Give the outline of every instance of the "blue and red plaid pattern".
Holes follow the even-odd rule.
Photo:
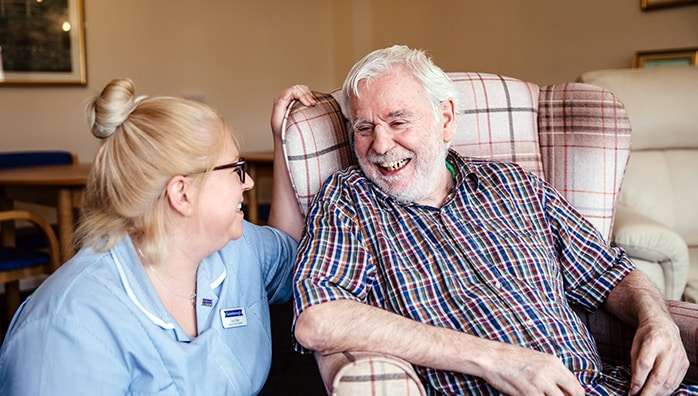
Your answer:
[[[595,228],[548,184],[518,166],[507,163],[475,161],[467,164],[452,151],[449,160],[458,170],[457,189],[441,209],[397,202],[376,188],[354,167],[333,175],[318,195],[308,215],[306,237],[301,241],[294,284],[297,313],[312,305],[339,299],[351,299],[380,307],[424,323],[454,329],[481,337],[524,346],[558,356],[571,370],[600,371],[602,367],[593,340],[568,302],[594,309],[603,302],[612,287],[634,267],[619,251],[608,246]],[[419,367],[418,371],[428,390],[457,394],[495,391],[477,377]]]

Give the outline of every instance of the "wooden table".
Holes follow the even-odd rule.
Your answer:
[[[256,152],[242,153],[241,156],[245,159],[247,172],[252,179],[256,182],[258,177],[272,177],[274,155],[272,151],[266,151],[262,152]],[[246,192],[247,196],[248,211],[247,216],[248,221],[256,224],[260,224],[259,211],[259,203],[258,188],[256,187]]]
[[[15,199],[25,201],[45,204],[49,203],[41,195],[43,191],[55,194],[55,204],[57,212],[57,220],[62,261],[68,260],[74,253],[73,239],[74,225],[73,208],[78,207],[82,192],[86,184],[91,164],[73,164],[15,168],[0,170],[0,196],[4,201],[3,206],[12,205],[11,201]]]
[[[72,165],[59,165],[16,168],[0,170],[0,200],[4,200],[4,204],[0,203],[1,209],[7,209],[13,199],[56,206],[58,227],[62,261],[65,261],[74,255],[73,237],[74,233],[73,207],[79,207],[81,194],[86,184],[91,164],[74,164]],[[246,159],[248,175],[255,181],[259,177],[271,177],[273,168],[273,152],[269,151],[243,153],[242,157]],[[248,206],[248,220],[256,224],[260,224],[259,211],[259,200],[257,189],[253,189],[247,192]],[[41,198],[41,194],[47,192],[55,197],[50,203]]]

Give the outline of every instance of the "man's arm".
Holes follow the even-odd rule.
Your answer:
[[[554,356],[504,343],[488,340],[457,331],[423,324],[378,308],[350,300],[339,300],[312,306],[301,313],[296,322],[295,329],[296,339],[304,346],[321,354],[329,354],[346,351],[368,351],[385,353],[399,357],[413,364],[444,370],[466,373],[480,377],[502,392],[509,394],[556,394],[583,395],[584,391],[574,375]]]
[[[679,330],[671,318],[662,295],[656,287],[643,273],[636,269],[630,273],[611,291],[605,304],[607,310],[625,322],[638,326],[631,350],[632,377],[630,394],[635,394],[642,390],[642,395],[667,394],[678,387],[689,366],[689,362],[681,340]]]

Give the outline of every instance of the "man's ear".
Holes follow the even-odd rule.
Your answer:
[[[453,99],[449,98],[441,103],[441,113],[442,117],[441,121],[442,125],[441,126],[443,130],[443,142],[451,142],[455,134],[455,126],[456,122],[455,111],[456,113],[455,106]]]
[[[168,202],[173,210],[183,216],[187,216],[191,214],[191,207],[192,203],[191,194],[191,183],[185,176],[177,175],[170,179],[166,186]]]

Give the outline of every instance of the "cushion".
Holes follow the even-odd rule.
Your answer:
[[[37,251],[34,249],[22,248],[6,247],[0,246],[0,271],[4,271],[30,267],[41,265],[47,265],[50,261],[50,255],[47,253]]]
[[[656,151],[633,151],[628,167],[618,203],[629,207],[675,230],[686,242],[690,246],[698,246],[698,210],[696,206],[698,195],[698,150],[660,150]]]

